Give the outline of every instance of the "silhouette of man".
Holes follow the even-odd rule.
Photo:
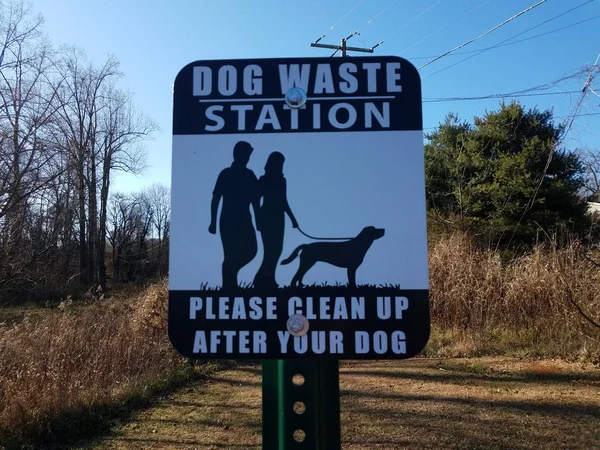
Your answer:
[[[223,169],[219,175],[214,188],[211,206],[211,219],[209,230],[210,234],[216,234],[216,219],[219,203],[223,198],[223,204],[219,221],[219,228],[224,254],[224,259],[222,265],[222,288],[234,288],[238,287],[237,273],[257,255],[257,238],[250,211],[250,205],[252,205],[255,218],[259,205],[259,200],[257,194],[257,179],[253,171],[246,167],[254,148],[247,141],[240,141],[235,144],[233,151],[233,162],[230,167]]]

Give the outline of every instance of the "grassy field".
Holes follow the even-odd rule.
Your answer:
[[[0,447],[38,449],[51,444],[66,444],[109,428],[113,421],[129,413],[131,409],[145,404],[155,393],[179,386],[195,377],[197,371],[172,349],[165,335],[166,303],[166,285],[157,285],[125,298],[118,296],[111,299],[81,304],[66,302],[44,314],[39,310],[18,320],[12,315],[14,322],[0,325]]]
[[[69,444],[104,432],[139,408],[151,403],[154,396],[186,384],[198,375],[205,376],[217,368],[205,366],[194,367],[173,349],[167,337],[167,290],[165,281],[141,290],[121,293],[105,299],[70,302],[40,308],[0,309],[0,447],[36,449]],[[583,363],[600,363],[600,330],[581,314],[578,308],[594,321],[600,322],[600,269],[588,260],[577,245],[561,249],[542,247],[511,262],[503,262],[498,252],[475,249],[464,236],[459,235],[437,241],[429,253],[432,335],[423,355],[430,357],[463,357],[504,356],[554,358]],[[455,371],[445,380],[458,387],[487,372],[474,362],[466,372]],[[506,418],[496,418],[491,422],[504,431],[503,421],[536,416],[538,410],[525,403],[526,414],[518,414],[518,400],[513,399],[514,407],[506,409]],[[485,390],[523,384],[523,390],[533,379],[522,374],[510,380],[511,375],[499,372],[497,388],[487,384]],[[443,401],[448,389],[438,385],[444,408],[467,404],[458,400],[476,391],[456,390],[449,401]],[[547,396],[570,384],[564,381],[541,378]],[[372,376],[392,391],[405,382],[403,377]],[[360,370],[401,371],[411,367],[411,362],[394,366],[378,365]],[[457,430],[470,424],[462,421],[469,419],[459,408],[452,410]],[[394,420],[400,434],[405,421],[416,420],[407,410]],[[417,377],[429,380],[433,369],[423,366]],[[383,426],[384,420],[374,420],[372,427]],[[582,414],[585,423],[598,418]],[[352,367],[346,364],[344,375],[350,376]],[[382,396],[372,407],[387,403]],[[436,394],[432,390],[430,404],[436,403]],[[370,415],[365,408],[365,428]],[[362,437],[349,430],[347,436]],[[403,400],[404,392],[393,401]],[[412,422],[419,429],[427,426]],[[356,403],[365,398],[357,394]],[[348,379],[360,379],[356,373]],[[590,374],[597,374],[589,364]],[[367,430],[365,436],[376,432]]]
[[[600,370],[589,365],[546,360],[486,357],[467,359],[418,358],[397,362],[344,362],[340,368],[342,445],[344,450],[405,449],[553,449],[588,450],[600,446]],[[75,448],[101,450],[149,449],[261,449],[261,380],[260,365],[241,365],[233,369],[216,372],[205,380],[162,398],[155,406],[137,414],[131,420],[115,429],[111,435]]]

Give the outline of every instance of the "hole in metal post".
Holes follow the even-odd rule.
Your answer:
[[[293,437],[296,442],[302,442],[305,440],[306,436],[305,432],[302,430],[299,429],[294,431]]]
[[[305,412],[306,408],[305,404],[303,403],[304,402],[298,401],[294,403],[293,408],[294,412],[297,414],[302,414]]]
[[[299,374],[296,374],[292,376],[292,381],[295,385],[299,386],[303,385],[305,380],[303,375]]]

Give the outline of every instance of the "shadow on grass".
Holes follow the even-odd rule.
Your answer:
[[[186,418],[185,424],[192,424],[216,427],[221,427],[223,424],[223,420],[219,418],[212,418],[194,419]],[[154,423],[173,424],[177,425],[182,423],[182,421],[178,419],[158,418],[144,418],[144,423]],[[191,403],[189,406],[215,407],[224,409],[225,410],[234,408],[234,404],[211,404],[204,402],[200,402],[197,404]],[[249,419],[236,422],[236,425],[240,425],[250,427],[260,427],[260,417],[256,420]],[[257,410],[261,409],[260,406],[245,408],[246,413],[251,410]],[[169,406],[173,406],[176,403],[169,403]]]
[[[590,398],[579,403],[550,396],[521,399],[515,396],[491,395],[508,382],[516,381],[532,385],[549,378],[568,387],[572,378],[596,379],[597,375],[579,373],[530,375],[496,374],[491,378],[468,372],[479,368],[466,368],[464,373],[452,373],[454,368],[430,375],[412,371],[431,370],[431,367],[410,367],[410,373],[392,371],[377,369],[371,371],[366,367],[342,372],[341,376],[352,383],[352,389],[341,389],[342,441],[344,448],[376,450],[398,448],[436,449],[441,448],[498,449],[591,449],[600,438],[599,427],[600,411]],[[234,394],[230,397],[234,402],[208,401],[200,394],[191,401],[170,399],[162,403],[160,407],[213,408],[205,417],[178,419],[177,411],[171,412],[173,419],[145,419],[141,422],[169,423],[176,426],[197,428],[202,435],[176,439],[172,436],[111,436],[110,440],[125,448],[191,448],[204,449],[237,448],[259,449],[260,446],[239,443],[211,442],[211,429],[215,427],[220,430],[229,426],[260,432],[261,418],[261,407],[245,408],[244,416],[225,414],[221,419],[211,416],[217,411],[234,411],[240,408]],[[222,377],[217,374],[208,374],[204,380],[225,385],[225,391],[230,392],[227,384],[248,386],[260,396],[260,367],[247,364],[235,368],[254,375],[254,379],[242,383],[233,376]],[[451,395],[444,382],[457,382],[464,379],[470,385],[475,386],[488,379],[490,389],[480,393],[482,398],[461,394]],[[361,388],[361,377],[366,376],[380,377],[383,385],[394,383],[402,392],[381,392]],[[401,379],[431,383],[439,392],[425,392],[421,395],[402,383]]]
[[[600,412],[592,390],[600,375],[596,373],[567,372],[559,373],[497,372],[482,364],[473,363],[462,367],[449,366],[436,374],[437,365],[418,363],[410,367],[397,367],[389,371],[381,368],[369,370],[368,366],[360,364],[341,370],[341,404],[344,448],[362,449],[420,448],[425,449],[452,448],[487,449],[580,449],[596,448],[600,438]],[[380,389],[362,389],[361,382],[369,377],[373,383],[382,385]],[[571,395],[574,384],[585,385],[588,381],[587,389],[575,397]],[[452,385],[463,385],[457,391]]]
[[[463,406],[486,407],[493,406],[494,408],[519,410],[524,413],[542,413],[545,415],[556,415],[560,416],[569,415],[589,416],[591,417],[600,418],[600,408],[595,404],[584,405],[580,404],[563,402],[558,403],[550,402],[543,403],[538,401],[517,401],[496,399],[490,400],[481,400],[472,398],[468,398],[437,395],[411,395],[403,393],[399,394],[386,394],[371,392],[364,392],[353,390],[341,389],[339,393],[343,396],[349,396],[355,399],[366,399],[389,400],[396,402],[433,403],[439,403],[454,404]]]
[[[250,446],[246,444],[241,444],[206,442],[197,440],[195,441],[184,440],[160,439],[121,437],[111,438],[111,440],[124,443],[129,443],[147,444],[148,447],[158,444],[163,445],[157,448],[165,448],[164,446],[170,446],[166,448],[187,448],[182,446],[192,446],[198,450],[206,448],[207,449],[224,448],[228,449],[231,448],[256,449],[260,449],[260,446]]]
[[[342,428],[351,431],[354,423],[360,423],[360,433],[347,432],[342,440],[345,447],[371,449],[411,448],[428,449],[448,448],[481,450],[552,449],[584,449],[595,448],[594,442],[599,442],[600,434],[597,427],[599,415],[594,406],[585,407],[554,401],[539,405],[533,401],[511,401],[435,396],[415,396],[403,394],[386,396],[370,393],[361,393],[358,397],[355,391],[342,392],[342,414],[346,414],[346,420],[342,422]],[[367,401],[374,406],[366,406],[362,400]]]
[[[529,382],[555,384],[561,384],[584,381],[593,384],[600,382],[600,375],[579,373],[546,373],[524,372],[517,375],[513,374],[496,374],[493,372],[475,372],[467,368],[452,367],[445,369],[439,373],[420,373],[417,368],[410,370],[404,369],[400,372],[369,370],[345,370],[341,369],[340,372],[343,376],[359,375],[395,379],[439,381],[454,382],[460,384],[465,384],[484,381],[508,383],[525,383]]]
[[[217,363],[203,364],[192,360],[189,365],[183,366],[166,377],[156,381],[147,383],[142,387],[133,387],[125,396],[108,402],[98,403],[88,407],[84,406],[78,407],[66,408],[52,416],[23,428],[5,431],[4,435],[0,434],[0,450],[12,450],[67,449],[76,446],[80,448],[86,448],[86,444],[99,436],[106,434],[115,426],[130,419],[135,412],[141,409],[150,407],[161,401],[162,397],[181,388],[192,381],[204,380],[216,371],[234,367],[236,362],[224,360]]]

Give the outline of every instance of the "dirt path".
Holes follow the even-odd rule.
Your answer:
[[[342,442],[344,450],[405,449],[600,449],[600,368],[556,361],[519,360],[504,358],[476,358],[472,359],[414,359],[398,362],[346,362],[341,365]],[[260,449],[261,415],[260,366],[242,365],[235,369],[217,373],[206,381],[200,382],[161,400],[156,407],[140,412],[131,421],[88,448],[99,450],[118,449]]]

